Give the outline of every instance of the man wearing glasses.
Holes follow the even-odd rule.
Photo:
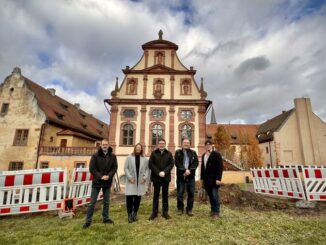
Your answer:
[[[223,161],[221,156],[218,152],[213,150],[212,142],[208,140],[205,142],[205,146],[206,152],[202,155],[201,174],[201,179],[203,183],[203,187],[204,187],[209,197],[211,208],[211,212],[210,214],[213,219],[218,219],[220,216],[220,204],[219,195],[218,191],[221,184],[222,175],[223,171]]]
[[[168,213],[168,194],[169,184],[171,180],[171,171],[174,165],[173,157],[170,151],[165,148],[167,142],[163,139],[160,139],[158,143],[158,148],[152,152],[149,161],[149,168],[151,171],[151,180],[153,183],[154,188],[153,203],[152,213],[148,220],[153,220],[158,217],[159,199],[160,191],[162,188],[162,206],[163,210],[162,215],[166,220],[171,218]]]

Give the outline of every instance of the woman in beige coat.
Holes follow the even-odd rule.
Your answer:
[[[139,143],[135,145],[133,153],[126,158],[124,169],[125,174],[126,178],[126,184],[125,191],[127,208],[128,216],[128,222],[131,223],[137,220],[137,214],[140,204],[141,198],[146,192],[147,179],[149,174],[148,161],[143,155],[143,146]]]

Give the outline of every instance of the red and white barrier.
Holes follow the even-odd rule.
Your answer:
[[[69,194],[69,198],[74,198],[75,202],[75,205],[78,206],[83,205],[89,203],[91,199],[91,195],[92,179],[93,177],[88,168],[77,168],[73,171],[72,175]],[[100,192],[100,194],[98,198],[98,200],[102,199],[102,192]]]
[[[5,171],[0,173],[0,216],[5,215],[37,212],[55,210],[61,209],[62,200],[66,197],[66,187],[67,179],[66,170],[58,169],[35,169],[33,170],[11,171]]]
[[[250,169],[253,177],[253,181],[255,192],[258,193],[283,197],[299,199],[306,199],[305,194],[302,183],[300,179],[299,171],[297,167],[287,167],[285,168],[270,168]]]
[[[303,173],[305,188],[307,196],[307,200],[312,201],[326,201],[326,167],[308,166],[303,166],[302,169],[303,169]]]

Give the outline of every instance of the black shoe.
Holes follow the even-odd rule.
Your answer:
[[[85,223],[82,228],[85,229],[89,228],[91,225],[91,223]]]
[[[134,212],[132,215],[133,220],[134,222],[138,221],[137,214],[137,212]]]
[[[154,213],[153,212],[149,218],[149,220],[155,220],[153,219],[157,218],[157,214]]]
[[[134,220],[133,221],[133,217],[132,213],[128,213],[128,223],[132,223]]]
[[[191,217],[194,216],[194,215],[191,210],[188,210],[186,213],[187,215]]]
[[[171,219],[171,216],[167,213],[165,213],[161,216],[168,220],[169,219]]]
[[[110,219],[108,219],[102,222],[105,224],[114,224],[114,221]]]
[[[183,215],[184,211],[182,209],[178,209],[177,214],[179,215]]]

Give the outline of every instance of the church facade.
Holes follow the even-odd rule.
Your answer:
[[[158,39],[142,44],[143,54],[137,64],[131,68],[128,66],[123,70],[124,78],[119,87],[117,80],[115,89],[111,94],[111,98],[104,101],[111,106],[110,114],[109,143],[117,155],[119,166],[118,174],[121,176],[123,172],[123,166],[126,156],[132,153],[134,145],[139,142],[144,146],[144,152],[146,156],[149,156],[152,150],[155,149],[159,139],[163,138],[166,140],[167,148],[174,154],[175,150],[181,147],[182,139],[186,137],[190,139],[192,148],[200,155],[204,152],[204,144],[206,137],[206,112],[212,101],[206,100],[207,94],[204,90],[202,80],[199,87],[194,78],[196,72],[191,66],[189,69],[182,64],[177,55],[178,46],[174,43],[163,39],[163,34],[160,30]]]

